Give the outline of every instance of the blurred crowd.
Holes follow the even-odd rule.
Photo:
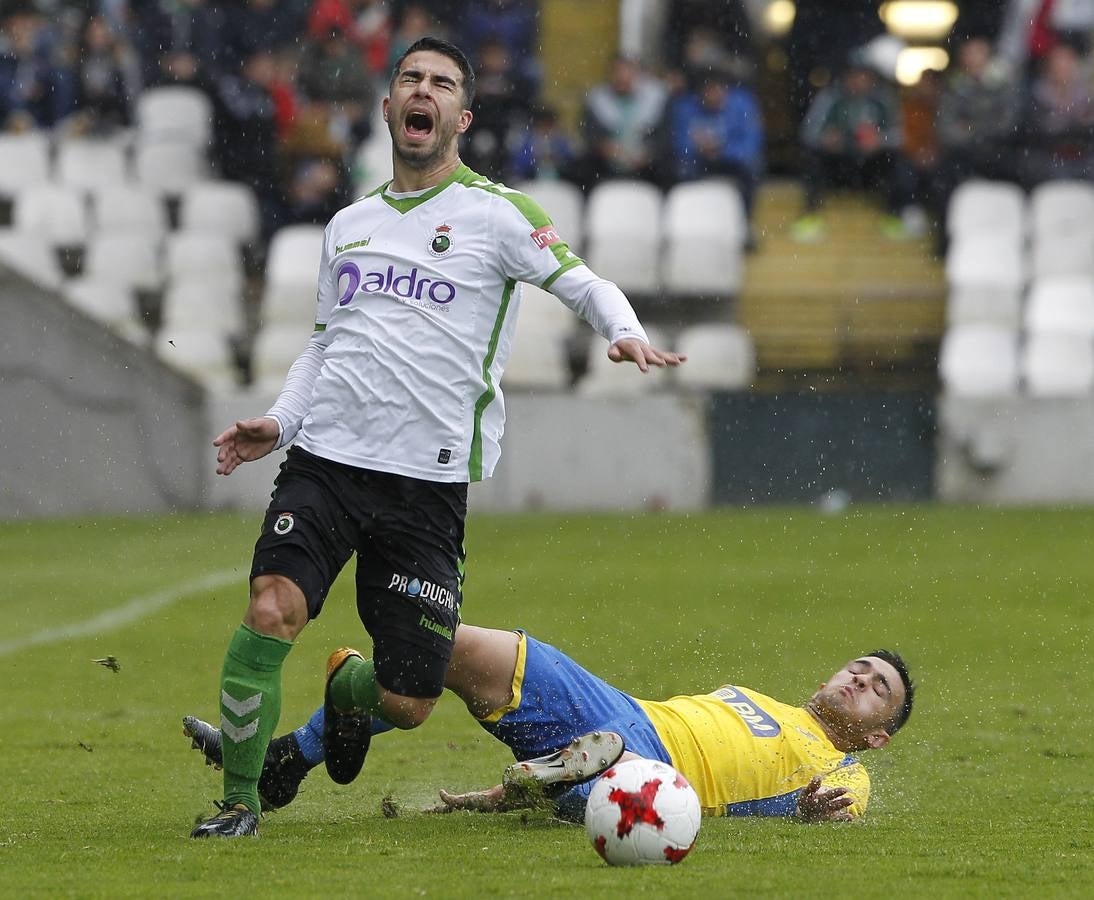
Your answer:
[[[604,81],[588,87],[577,129],[543,99],[544,76],[537,56],[539,0],[29,0],[0,2],[0,122],[6,130],[50,129],[62,134],[106,135],[131,125],[136,97],[148,86],[191,85],[211,98],[216,112],[214,159],[222,176],[252,185],[260,200],[266,234],[289,222],[324,222],[352,197],[357,149],[369,139],[392,62],[424,33],[446,36],[468,51],[477,70],[476,122],[461,152],[468,165],[490,177],[516,183],[535,178],[562,178],[586,188],[607,177],[640,178],[662,186],[719,175],[736,181],[748,212],[766,168],[763,107],[756,89],[760,50],[752,28],[757,5],[746,0],[675,0],[669,4],[656,71],[628,57],[615,58]],[[875,0],[802,0],[787,45],[792,115],[800,120],[799,170],[805,184],[805,209],[794,233],[805,241],[823,235],[822,198],[832,187],[849,184],[878,191],[884,198],[893,235],[920,231],[941,214],[956,184],[971,176],[1013,179],[1027,187],[1049,178],[1094,177],[1094,93],[1091,89],[1089,38],[1094,28],[1094,3],[1087,0],[1016,0],[962,5],[976,14],[962,17],[952,39],[950,70],[926,73],[916,86],[902,89],[870,58],[869,40],[880,27]]]

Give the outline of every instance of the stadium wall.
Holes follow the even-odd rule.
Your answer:
[[[210,467],[201,443],[207,430],[202,392],[197,385],[165,368],[149,354],[119,338],[63,302],[56,294],[35,284],[4,266],[0,266],[0,419],[0,519],[116,513],[149,513],[198,508]]]

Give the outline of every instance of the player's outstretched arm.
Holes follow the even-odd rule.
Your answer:
[[[278,440],[280,429],[277,420],[267,416],[262,416],[239,421],[224,431],[212,443],[217,449],[217,475],[228,475],[244,462],[256,460],[270,453]]]
[[[849,794],[847,787],[822,788],[821,776],[812,779],[799,795],[795,817],[801,821],[812,823],[831,821],[853,821],[853,817],[846,809],[855,803],[854,796]]]
[[[611,345],[608,351],[609,358],[614,362],[634,361],[642,372],[647,372],[650,365],[661,367],[667,366],[675,367],[686,361],[687,356],[676,353],[657,349],[636,338],[624,338]]]

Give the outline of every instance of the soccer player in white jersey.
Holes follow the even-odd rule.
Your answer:
[[[445,41],[423,37],[395,65],[383,110],[393,141],[393,180],[337,213],[327,226],[319,274],[315,333],[291,368],[275,405],[263,416],[237,422],[215,439],[219,475],[293,442],[279,474],[253,558],[249,607],[227,650],[221,677],[220,705],[224,747],[224,799],[220,813],[194,828],[192,837],[256,835],[260,805],[256,783],[280,713],[280,668],[298,633],[319,613],[334,578],[355,552],[358,613],[374,644],[371,661],[354,653],[333,655],[328,667],[324,740],[328,772],[339,782],[356,776],[373,714],[403,729],[425,721],[443,688],[460,610],[467,483],[489,477],[498,459],[504,414],[499,384],[516,321],[521,281],[551,290],[609,341],[609,358],[639,366],[678,366],[683,357],[651,347],[627,299],[615,285],[596,276],[571,252],[543,211],[531,199],[470,171],[458,158],[458,137],[471,126],[474,74],[463,52]]]

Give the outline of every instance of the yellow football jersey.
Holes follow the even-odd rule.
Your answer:
[[[803,708],[787,705],[754,691],[727,685],[708,695],[678,696],[665,701],[637,701],[648,715],[676,767],[695,787],[705,816],[789,815],[794,812],[800,791],[814,776],[822,775],[825,787],[846,786],[856,802],[846,810],[854,817],[863,814],[869,798],[870,780],[862,764],[833,745],[811,714]]]

